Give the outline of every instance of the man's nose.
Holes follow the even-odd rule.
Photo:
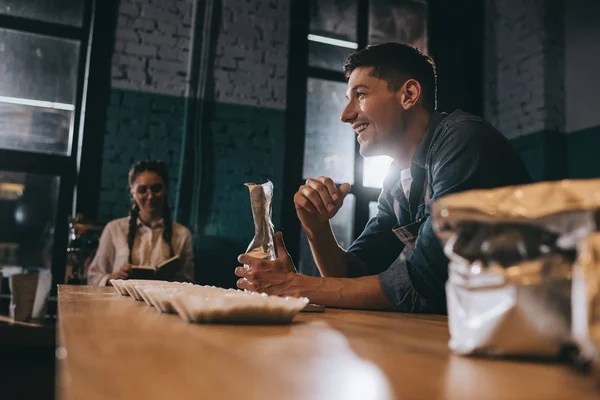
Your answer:
[[[345,123],[351,123],[356,120],[358,114],[355,110],[353,105],[352,102],[349,102],[344,109],[340,117],[340,120]]]

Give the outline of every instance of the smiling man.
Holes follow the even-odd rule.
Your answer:
[[[379,198],[377,215],[370,219],[360,237],[345,251],[338,245],[329,222],[341,207],[351,187],[346,182],[337,188],[329,177],[310,178],[299,189],[294,198],[297,213],[309,241],[313,255],[322,277],[312,277],[298,274],[285,248],[281,232],[276,235],[277,259],[273,261],[260,260],[246,255],[240,256],[239,261],[249,266],[236,268],[239,288],[279,295],[307,296],[312,302],[334,307],[395,310],[405,312],[446,313],[445,288],[448,262],[441,245],[433,231],[430,216],[430,204],[443,195],[467,190],[530,183],[531,179],[522,161],[505,137],[481,118],[459,110],[447,114],[436,111],[437,78],[434,61],[415,48],[395,43],[388,43],[368,47],[353,54],[345,62],[344,69],[348,82],[347,96],[348,102],[340,117],[342,121],[351,125],[356,134],[362,156],[388,155],[394,159]]]

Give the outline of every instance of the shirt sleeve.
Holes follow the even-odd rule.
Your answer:
[[[432,197],[428,202],[425,215],[426,219],[420,228],[414,251],[407,260],[392,267],[379,275],[382,290],[400,311],[415,312],[446,312],[445,283],[448,277],[448,260],[443,251],[442,245],[433,230],[430,213],[431,206],[435,200],[447,194],[468,190],[502,186],[513,183],[506,161],[507,152],[502,150],[502,143],[490,136],[490,128],[479,122],[463,122],[448,130],[444,135],[433,157],[431,176]]]
[[[98,248],[95,256],[88,269],[88,284],[99,286],[106,286],[109,275],[113,272],[113,266],[116,254],[116,250],[114,245],[112,229],[113,224],[109,223],[104,229],[100,238]]]
[[[348,277],[357,277],[376,274],[386,270],[391,265],[394,260],[398,258],[405,246],[396,236],[393,232],[393,228],[397,223],[397,218],[393,210],[393,200],[390,192],[384,189],[378,199],[377,214],[369,220],[365,228],[361,234],[352,245],[348,248],[347,253]]]
[[[182,263],[182,267],[181,271],[176,275],[175,280],[185,282],[195,282],[195,269],[194,265],[193,244],[191,233],[186,227],[185,229],[184,239],[180,255],[180,259]]]

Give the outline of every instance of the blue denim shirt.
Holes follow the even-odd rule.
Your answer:
[[[432,229],[430,207],[436,199],[446,194],[475,189],[480,189],[530,183],[532,179],[519,156],[507,139],[483,119],[460,110],[449,114],[434,112],[429,125],[411,161],[410,169],[413,180],[408,200],[403,193],[400,177],[401,167],[393,163],[385,180],[378,202],[377,214],[369,220],[363,232],[347,251],[350,278],[378,274],[382,290],[400,312],[446,313],[445,283],[448,277],[448,260],[443,252],[442,245]],[[420,220],[424,221],[419,229],[414,251],[410,251],[393,233],[394,229]],[[399,256],[404,250],[405,259],[400,261]],[[425,185],[429,199],[426,205]],[[394,211],[394,199],[397,206]]]

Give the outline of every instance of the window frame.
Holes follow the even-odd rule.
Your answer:
[[[300,252],[301,228],[292,199],[299,186],[304,185],[303,166],[306,131],[307,83],[310,78],[347,83],[342,70],[336,71],[308,65],[309,43],[308,36],[310,29],[310,1],[302,0],[291,0],[290,50],[288,61],[288,76],[285,161],[281,228],[285,234],[287,251],[299,263]],[[353,232],[353,241],[361,234],[369,218],[369,203],[378,199],[381,189],[363,186],[363,172],[364,160],[359,151],[359,143],[355,141],[354,183],[350,192],[355,196],[355,202]],[[357,0],[356,37],[359,50],[368,45],[369,23],[369,0]],[[334,182],[338,185],[344,182]]]
[[[70,139],[70,153],[65,155],[33,152],[21,150],[0,149],[0,170],[26,173],[59,178],[59,194],[55,212],[54,231],[54,243],[52,249],[52,294],[56,294],[56,285],[63,282],[67,260],[68,230],[68,216],[74,214],[76,184],[81,160],[84,116],[86,107],[87,85],[89,72],[92,34],[95,11],[95,0],[84,0],[81,27],[73,26],[4,14],[0,14],[0,28],[12,30],[21,33],[34,34],[51,38],[73,40],[79,42],[79,53],[76,83],[75,107],[73,115],[73,130]]]

